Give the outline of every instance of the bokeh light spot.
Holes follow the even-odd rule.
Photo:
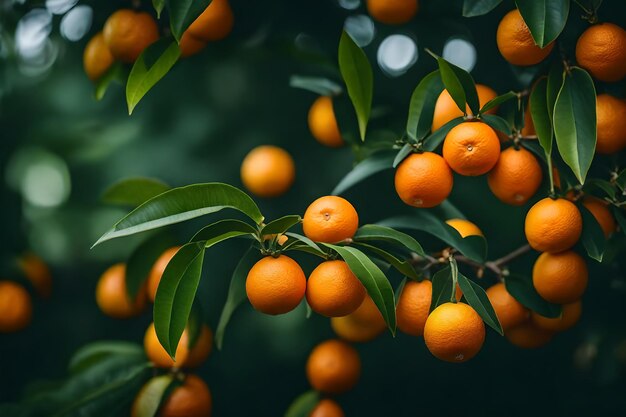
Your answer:
[[[376,31],[375,26],[371,18],[366,15],[356,15],[347,17],[344,23],[344,30],[352,37],[356,44],[362,47],[366,46],[372,42],[375,36]]]
[[[60,15],[65,13],[77,4],[78,0],[46,0],[45,4],[49,12],[56,15]]]
[[[389,36],[383,40],[378,49],[377,56],[377,60],[380,67],[384,72],[391,76],[399,76],[403,74],[412,66],[417,62],[418,56],[418,50],[415,41],[406,35],[396,34]]]
[[[60,31],[63,37],[71,41],[77,41],[83,38],[87,33],[91,27],[93,15],[93,11],[90,6],[80,5],[69,11],[63,18],[60,25]]]
[[[476,50],[473,44],[466,40],[458,38],[449,39],[444,46],[442,57],[446,60],[469,72],[473,69],[476,63],[477,55]]]

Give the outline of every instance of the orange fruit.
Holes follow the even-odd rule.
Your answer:
[[[582,217],[577,207],[571,202],[562,198],[554,199],[548,198],[544,198],[532,206],[528,212],[525,219],[525,234],[529,244],[534,250],[545,252],[562,252],[574,246],[578,241],[582,232]]]
[[[104,40],[113,57],[118,60],[128,63],[133,63],[139,56],[144,49],[159,39],[159,32],[158,27],[153,17],[149,14],[145,12],[139,12],[128,9],[120,9],[113,13],[105,22],[103,32]]]
[[[404,203],[414,207],[427,208],[436,206],[443,202],[451,193],[453,185],[453,175],[446,161],[440,156],[432,152],[425,152],[412,154],[402,161],[398,166],[395,173],[395,188],[398,195]]]
[[[522,137],[532,137],[536,136],[536,132],[534,124],[532,117],[530,106],[530,102],[529,100],[525,108],[524,117],[524,126],[521,131]]]
[[[535,312],[532,313],[532,321],[535,326],[542,329],[550,331],[559,332],[564,331],[574,326],[580,319],[582,312],[582,304],[580,300],[573,303],[567,304],[562,306],[562,316],[555,318],[550,318],[544,317]]]
[[[12,333],[23,329],[30,324],[32,317],[32,307],[31,296],[25,288],[18,284],[12,281],[2,280],[0,283],[0,333]]]
[[[464,114],[459,108],[452,98],[448,91],[444,89],[439,96],[436,102],[433,116],[432,129],[433,132],[452,120],[456,118],[464,116]],[[496,91],[486,85],[476,84],[476,89],[478,94],[480,108],[488,102],[498,96],[497,95]],[[497,107],[485,112],[485,114],[495,114],[497,110]],[[472,115],[470,108],[466,105],[466,112],[468,115]]]
[[[367,0],[367,8],[371,17],[379,22],[391,25],[396,25],[406,23],[412,19],[418,11],[419,7],[419,0]]]
[[[213,334],[210,328],[206,325],[202,325],[199,333],[183,365],[188,368],[194,368],[198,367],[204,363],[210,354],[212,350],[213,338]]]
[[[307,285],[304,273],[296,261],[284,255],[280,255],[277,257],[267,256],[258,261],[249,271],[246,281],[246,293],[253,307],[264,313],[274,315],[286,313],[296,308],[304,297]]]
[[[329,317],[338,317],[345,316],[353,312],[363,303],[366,293],[365,288],[344,261],[336,260],[332,260],[323,262],[312,271],[307,282],[306,293],[307,301],[312,310],[322,315]]]
[[[424,339],[427,347],[432,354],[439,359],[450,362],[464,362],[472,358],[481,350],[485,337],[485,327],[481,318],[473,308],[464,303],[445,303],[440,305],[431,312],[426,321],[424,329]]]
[[[506,149],[501,153],[498,161],[492,170],[488,173],[488,185],[494,195],[501,201],[507,204],[518,206],[526,203],[538,190],[542,182],[543,176],[541,166],[533,154],[529,151],[521,147],[518,149],[511,147]]]
[[[315,100],[310,109],[308,115],[308,124],[311,134],[317,141],[323,145],[334,148],[343,146],[345,142],[342,139],[335,115],[333,105],[332,98],[327,96],[320,96]]]
[[[500,22],[497,31],[496,37],[498,49],[505,60],[514,65],[521,66],[528,66],[537,64],[542,61],[549,55],[553,48],[555,42],[552,42],[544,48],[540,48],[533,39],[529,29],[518,10],[514,9],[506,14]]]
[[[35,289],[41,297],[46,298],[50,297],[52,290],[52,277],[49,269],[45,262],[39,257],[33,253],[25,253],[17,260],[18,266],[24,275],[32,284]]]
[[[443,156],[450,168],[459,174],[469,176],[476,176],[484,174],[490,171],[497,162],[500,155],[500,142],[497,135],[493,129],[486,124],[481,122],[464,122],[451,129],[444,140],[443,149]]]
[[[334,243],[343,241],[347,239],[351,239],[357,231],[359,222],[358,214],[352,204],[345,199],[337,196],[325,196],[319,198],[310,204],[304,215],[302,224],[304,233],[308,238],[318,242]]]
[[[147,281],[147,294],[150,301],[154,302],[156,294],[160,281],[165,270],[167,266],[171,260],[181,247],[177,246],[176,247],[172,247],[163,252],[163,253],[155,262],[149,274]]]
[[[126,268],[125,264],[119,263],[112,266],[101,275],[96,288],[96,301],[101,311],[105,314],[112,317],[121,319],[128,318],[138,315],[144,310],[146,303],[146,295],[145,291],[142,287],[136,295],[135,300],[130,300],[127,295],[126,280]]]
[[[432,295],[432,283],[428,279],[420,282],[411,281],[407,281],[401,293],[396,307],[397,325],[400,330],[405,333],[414,336],[419,337],[423,335],[426,321],[429,315]]]
[[[338,336],[343,339],[352,342],[365,342],[373,340],[385,330],[386,326],[385,322],[379,310],[369,295],[366,295],[360,306],[352,313],[343,317],[335,317],[331,318],[331,327]]]
[[[264,235],[262,240],[266,241],[274,239],[277,239],[276,243],[280,246],[284,245],[287,241],[288,240],[288,236],[283,234],[277,234],[279,235],[273,234],[269,234],[271,235]]]
[[[294,181],[295,177],[295,164],[290,154],[283,149],[275,146],[266,145],[257,147],[250,151],[244,159],[240,171],[242,181],[245,187],[252,193],[260,197],[275,197],[283,194],[290,188]]]
[[[83,55],[83,63],[84,69],[88,77],[93,81],[97,80],[105,74],[114,62],[114,58],[109,49],[104,39],[103,32],[99,32],[90,39],[85,48]]]
[[[231,32],[234,21],[233,13],[228,0],[213,0],[203,12],[189,27],[183,34],[179,44],[181,51],[181,56],[186,57],[198,53],[206,46],[208,42],[223,39]]]
[[[207,43],[194,37],[187,32],[189,31],[185,31],[182,36],[180,40],[179,45],[181,53],[181,57],[188,57],[194,55],[198,53],[207,46]]]
[[[608,94],[598,94],[596,102],[597,124],[597,135],[596,152],[602,154],[612,154],[620,151],[626,148],[626,101],[622,99],[614,97]]]
[[[200,377],[190,374],[185,377],[184,383],[180,386],[176,387],[163,402],[159,409],[158,417],[210,417],[212,410],[212,396],[209,387]],[[132,417],[138,416],[133,406],[133,412]]]
[[[539,328],[531,321],[527,321],[508,330],[505,334],[505,336],[510,343],[518,347],[525,349],[532,349],[540,347],[548,343],[554,335],[554,332]]]
[[[189,346],[190,342],[187,328],[184,330],[175,353],[175,362],[169,355],[161,345],[156,334],[154,323],[151,323],[144,336],[144,349],[147,357],[156,367],[163,368],[168,368],[175,367],[179,368],[186,367],[196,367],[201,365],[209,355],[212,349],[213,334],[206,324],[202,326],[201,331],[192,347]]]
[[[475,224],[468,220],[464,219],[450,219],[445,222],[453,228],[460,234],[462,238],[469,236],[484,236],[481,230]]]
[[[309,417],[346,417],[341,407],[334,401],[330,399],[322,399],[314,408],[309,415]]]
[[[583,206],[589,210],[599,224],[606,238],[608,238],[617,228],[616,222],[612,214],[608,208],[608,203],[600,199],[592,197],[585,197],[582,202]]]
[[[533,268],[533,285],[541,297],[550,302],[560,304],[567,304],[578,300],[583,295],[588,283],[588,270],[584,259],[574,251],[565,251],[558,253],[550,253],[546,252],[540,255],[536,261]]]
[[[612,82],[618,81],[626,76],[626,32],[623,28],[611,23],[600,23],[592,26],[585,30],[578,40],[576,46],[576,59],[579,65],[589,71],[593,77],[601,81]]]
[[[324,393],[333,394],[339,394],[350,390],[357,382],[360,376],[361,370],[361,364],[359,354],[353,347],[342,341],[331,339],[319,344],[313,349],[308,358],[306,366],[306,372],[309,383],[316,390]]]
[[[529,318],[529,310],[527,309],[510,294],[503,283],[498,283],[487,289],[486,294],[490,301],[499,320],[504,332],[511,328],[521,324]]]

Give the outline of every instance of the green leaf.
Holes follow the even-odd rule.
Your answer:
[[[485,113],[491,110],[512,99],[517,98],[517,93],[510,91],[502,95],[498,96],[491,100],[486,103],[480,110],[479,114]]]
[[[288,215],[275,220],[267,224],[261,231],[261,236],[283,233],[302,221],[302,218],[298,215]]]
[[[547,94],[548,88],[548,80],[546,76],[537,82],[530,96],[530,108],[532,120],[538,137],[539,142],[543,149],[547,158],[551,158],[553,139],[553,133],[551,117],[549,111]]]
[[[412,264],[405,260],[401,260],[394,255],[384,250],[372,245],[358,242],[354,244],[368,250],[380,258],[388,263],[405,276],[415,280],[419,279],[419,275],[416,271]]]
[[[128,71],[126,67],[120,62],[116,62],[108,69],[106,73],[97,80],[95,84],[95,97],[97,101],[101,101],[112,82],[116,82],[120,84],[124,83],[128,77]]]
[[[367,125],[370,117],[373,93],[373,73],[369,62],[364,52],[356,44],[347,32],[343,31],[339,45],[339,53],[338,58],[340,71],[357,116],[361,140],[365,140]]]
[[[622,190],[624,190],[626,187],[626,169],[625,169],[621,171],[615,181],[618,187]]]
[[[626,234],[626,217],[621,209],[617,207],[613,206],[612,207],[612,212],[622,232],[622,234]]]
[[[425,151],[433,151],[442,143],[449,132],[451,130],[458,125],[465,121],[463,117],[458,117],[448,122],[438,129],[425,139],[423,147]]]
[[[358,229],[353,238],[357,242],[380,241],[386,242],[396,246],[399,246],[411,252],[424,256],[425,253],[421,245],[412,237],[404,233],[398,231],[391,228],[378,225],[364,225]]]
[[[120,341],[98,341],[85,345],[76,351],[70,360],[68,368],[71,374],[77,374],[84,371],[110,357],[116,355],[144,357],[143,347],[135,343]]]
[[[161,13],[163,10],[165,6],[165,0],[152,0],[152,4],[157,14],[157,16],[160,20]]]
[[[135,300],[139,291],[143,289],[143,285],[146,281],[155,262],[167,248],[174,246],[174,241],[168,236],[160,235],[158,236],[150,237],[135,248],[126,263],[126,287],[127,295],[129,300]]]
[[[479,100],[474,80],[468,72],[457,66],[447,61],[441,57],[431,53],[432,56],[437,60],[442,81],[446,89],[463,114],[467,114],[466,103],[470,108],[471,112],[476,116],[480,109]]]
[[[247,298],[245,286],[247,275],[254,264],[260,259],[260,254],[252,245],[243,255],[237,265],[232,275],[226,300],[221,312],[215,335],[215,340],[217,348],[221,350],[223,344],[223,340],[226,328],[234,312]]]
[[[488,125],[493,129],[504,133],[510,136],[511,132],[511,128],[509,122],[503,118],[499,116],[490,114],[485,114],[481,116],[482,121]]]
[[[464,0],[463,7],[463,17],[471,17],[480,16],[488,13],[500,4],[503,0]]]
[[[232,219],[227,219],[216,222],[204,227],[193,236],[190,240],[190,242],[205,242],[206,247],[212,246],[212,245],[228,238],[246,235],[256,235],[256,229],[243,221]]]
[[[340,85],[326,78],[320,77],[315,77],[294,75],[289,78],[289,85],[294,88],[298,88],[313,92],[323,96],[335,96],[341,94],[343,91]]]
[[[326,259],[328,258],[328,255],[314,242],[308,238],[302,235],[290,232],[286,232],[285,235],[297,241],[292,244],[287,244],[283,247],[283,251],[288,250],[297,250],[316,255]]]
[[[94,245],[95,246],[105,241],[142,232],[185,221],[228,208],[240,211],[259,224],[263,221],[263,217],[254,201],[244,192],[230,185],[219,183],[206,183],[204,184],[196,184],[169,190],[145,202],[115,224],[113,228],[102,236]]]
[[[432,278],[432,294],[431,299],[430,312],[440,305],[450,301],[455,295],[456,291],[453,287],[452,271],[450,267],[446,266],[435,273]]]
[[[556,101],[554,115],[554,130],[559,151],[564,161],[572,170],[581,184],[584,182],[594,156],[596,141],[596,95],[593,81],[586,71],[577,67],[571,67],[570,75],[566,73]]]
[[[367,178],[382,171],[392,168],[396,152],[381,152],[375,153],[359,163],[339,182],[332,192],[332,195],[338,195],[343,193],[350,188]]]
[[[413,92],[410,102],[406,131],[409,138],[415,142],[418,142],[424,139],[431,129],[435,105],[437,100],[443,89],[443,83],[441,78],[440,71],[434,71],[422,79]]]
[[[606,239],[603,231],[599,223],[593,215],[582,203],[578,203],[577,205],[583,220],[583,227],[581,237],[581,241],[586,250],[587,254],[593,259],[601,263],[606,249]]]
[[[570,6],[570,0],[516,0],[515,2],[536,44],[542,48],[545,47],[557,38],[564,28],[568,18]]]
[[[563,82],[563,68],[561,63],[557,62],[552,64],[548,73],[547,86],[546,98],[547,100],[548,112],[551,122],[553,122],[554,116],[554,110],[557,98]]]
[[[133,417],[153,417],[157,415],[157,412],[169,387],[174,383],[174,377],[171,373],[165,375],[157,376],[148,381],[139,392],[133,405]]]
[[[153,315],[156,334],[161,344],[168,354],[174,359],[177,346],[188,321],[192,306],[201,276],[205,248],[203,244],[194,242],[182,246],[166,267],[158,287],[155,299]]]
[[[138,103],[152,87],[166,75],[177,61],[180,56],[181,51],[177,43],[169,40],[166,38],[162,38],[146,48],[137,59],[134,64],[129,75],[126,87],[126,96],[129,114],[131,114]]]
[[[127,206],[132,207],[136,207],[148,200],[172,188],[158,179],[139,177],[124,179],[113,184],[106,190],[101,197],[102,201],[107,204]]]
[[[583,192],[590,194],[596,194],[596,190],[606,194],[606,196],[612,200],[616,200],[616,189],[612,183],[608,181],[594,178],[587,180],[583,188]],[[615,183],[619,183],[619,179]],[[589,192],[593,190],[595,192]]]
[[[407,143],[405,143],[396,155],[393,161],[392,167],[395,168],[414,151],[414,147]]]
[[[328,244],[323,245],[337,252],[357,278],[362,282],[370,296],[378,308],[391,332],[395,335],[396,327],[395,301],[393,289],[387,278],[377,265],[358,249],[351,247]]]
[[[309,417],[314,408],[315,408],[320,400],[320,396],[318,392],[312,390],[302,394],[295,399],[291,404],[285,413],[285,417]]]
[[[175,39],[179,42],[184,32],[204,11],[208,7],[212,0],[165,0],[170,18],[170,25],[171,31]]]
[[[531,278],[515,274],[510,274],[505,277],[505,286],[508,292],[518,301],[527,308],[538,313],[542,316],[550,318],[555,318],[560,316],[562,310],[560,305],[550,303],[545,300],[538,294],[533,285]]]
[[[501,335],[503,335],[502,327],[496,314],[483,288],[460,273],[458,276],[458,283],[464,297],[468,303],[481,317],[485,323]]]

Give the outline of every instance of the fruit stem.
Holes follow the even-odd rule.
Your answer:
[[[553,169],[552,164],[551,156],[546,153],[546,161],[547,163],[550,187],[550,196],[553,197],[555,196],[554,181]]]
[[[526,244],[514,250],[508,254],[504,256],[486,264],[492,264],[497,267],[500,268],[504,265],[516,258],[526,253],[531,249],[529,244]]]
[[[457,262],[453,254],[451,252],[448,256],[448,261],[450,265],[451,271],[452,281],[452,289],[451,293],[450,302],[455,303],[457,302],[456,297],[456,290],[458,283],[458,267]]]

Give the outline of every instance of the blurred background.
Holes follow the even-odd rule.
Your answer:
[[[294,187],[281,198],[256,200],[268,220],[287,214],[302,214],[311,200],[329,193],[356,161],[350,146],[337,150],[320,146],[307,129],[307,112],[316,94],[288,86],[292,75],[320,76],[339,81],[335,55],[342,27],[365,49],[374,68],[376,117],[372,122],[372,136],[393,141],[399,137],[405,124],[410,95],[421,78],[437,67],[425,47],[471,72],[475,80],[500,92],[524,90],[544,67],[519,70],[508,65],[497,52],[495,34],[499,19],[515,5],[508,0],[487,16],[469,19],[461,17],[462,2],[423,0],[417,17],[404,26],[388,26],[373,22],[360,0],[231,2],[235,16],[234,32],[225,40],[210,44],[201,54],[180,61],[128,117],[123,86],[112,84],[101,102],[94,99],[94,88],[81,67],[84,46],[114,10],[131,6],[128,1],[0,0],[0,254],[3,264],[1,279],[20,279],[11,266],[22,253],[35,252],[51,268],[53,287],[50,299],[34,298],[33,324],[17,334],[0,334],[0,402],[17,402],[26,388],[39,380],[63,378],[71,353],[87,342],[108,338],[141,342],[152,313],[125,322],[105,317],[97,308],[94,295],[97,278],[112,263],[124,261],[141,239],[129,238],[88,249],[126,211],[100,203],[101,193],[113,182],[131,176],[154,177],[174,186],[219,180],[242,188],[239,171],[242,158],[256,145],[273,144],[285,148],[296,160],[297,177]],[[372,343],[357,346],[363,361],[363,376],[355,389],[337,398],[348,416],[390,415],[395,416],[472,414],[477,415],[587,415],[602,409],[605,415],[626,415],[626,302],[625,260],[623,235],[614,237],[604,264],[589,260],[591,285],[583,301],[583,319],[573,330],[558,336],[546,347],[529,352],[512,346],[490,329],[482,352],[468,364],[446,364],[431,356],[421,339],[386,334]],[[227,330],[222,351],[215,351],[199,371],[214,392],[214,416],[282,415],[294,397],[308,389],[303,366],[312,346],[333,335],[328,320],[315,315],[306,320],[304,307],[280,317],[263,316],[246,304],[236,313]],[[451,201],[486,233],[492,260],[523,244],[523,218],[529,206],[514,208],[502,204],[489,192],[485,178],[456,178]],[[233,269],[246,247],[233,240],[208,251],[199,295],[208,323],[215,329]],[[363,225],[412,210],[403,205],[393,191],[391,171],[356,186],[345,194],[358,210]],[[572,58],[576,38],[587,25],[573,3],[570,21],[560,41],[560,52]],[[626,26],[626,4],[617,0],[606,0],[600,10],[600,19]],[[170,229],[180,242],[210,218]],[[529,276],[536,254],[528,254],[511,267],[515,271]],[[622,82],[597,88],[623,97],[626,85]],[[316,264],[311,256],[298,258],[308,274]],[[425,247],[442,247],[434,238],[421,238]],[[394,286],[402,278],[391,276]],[[598,178],[608,174],[596,169]]]

